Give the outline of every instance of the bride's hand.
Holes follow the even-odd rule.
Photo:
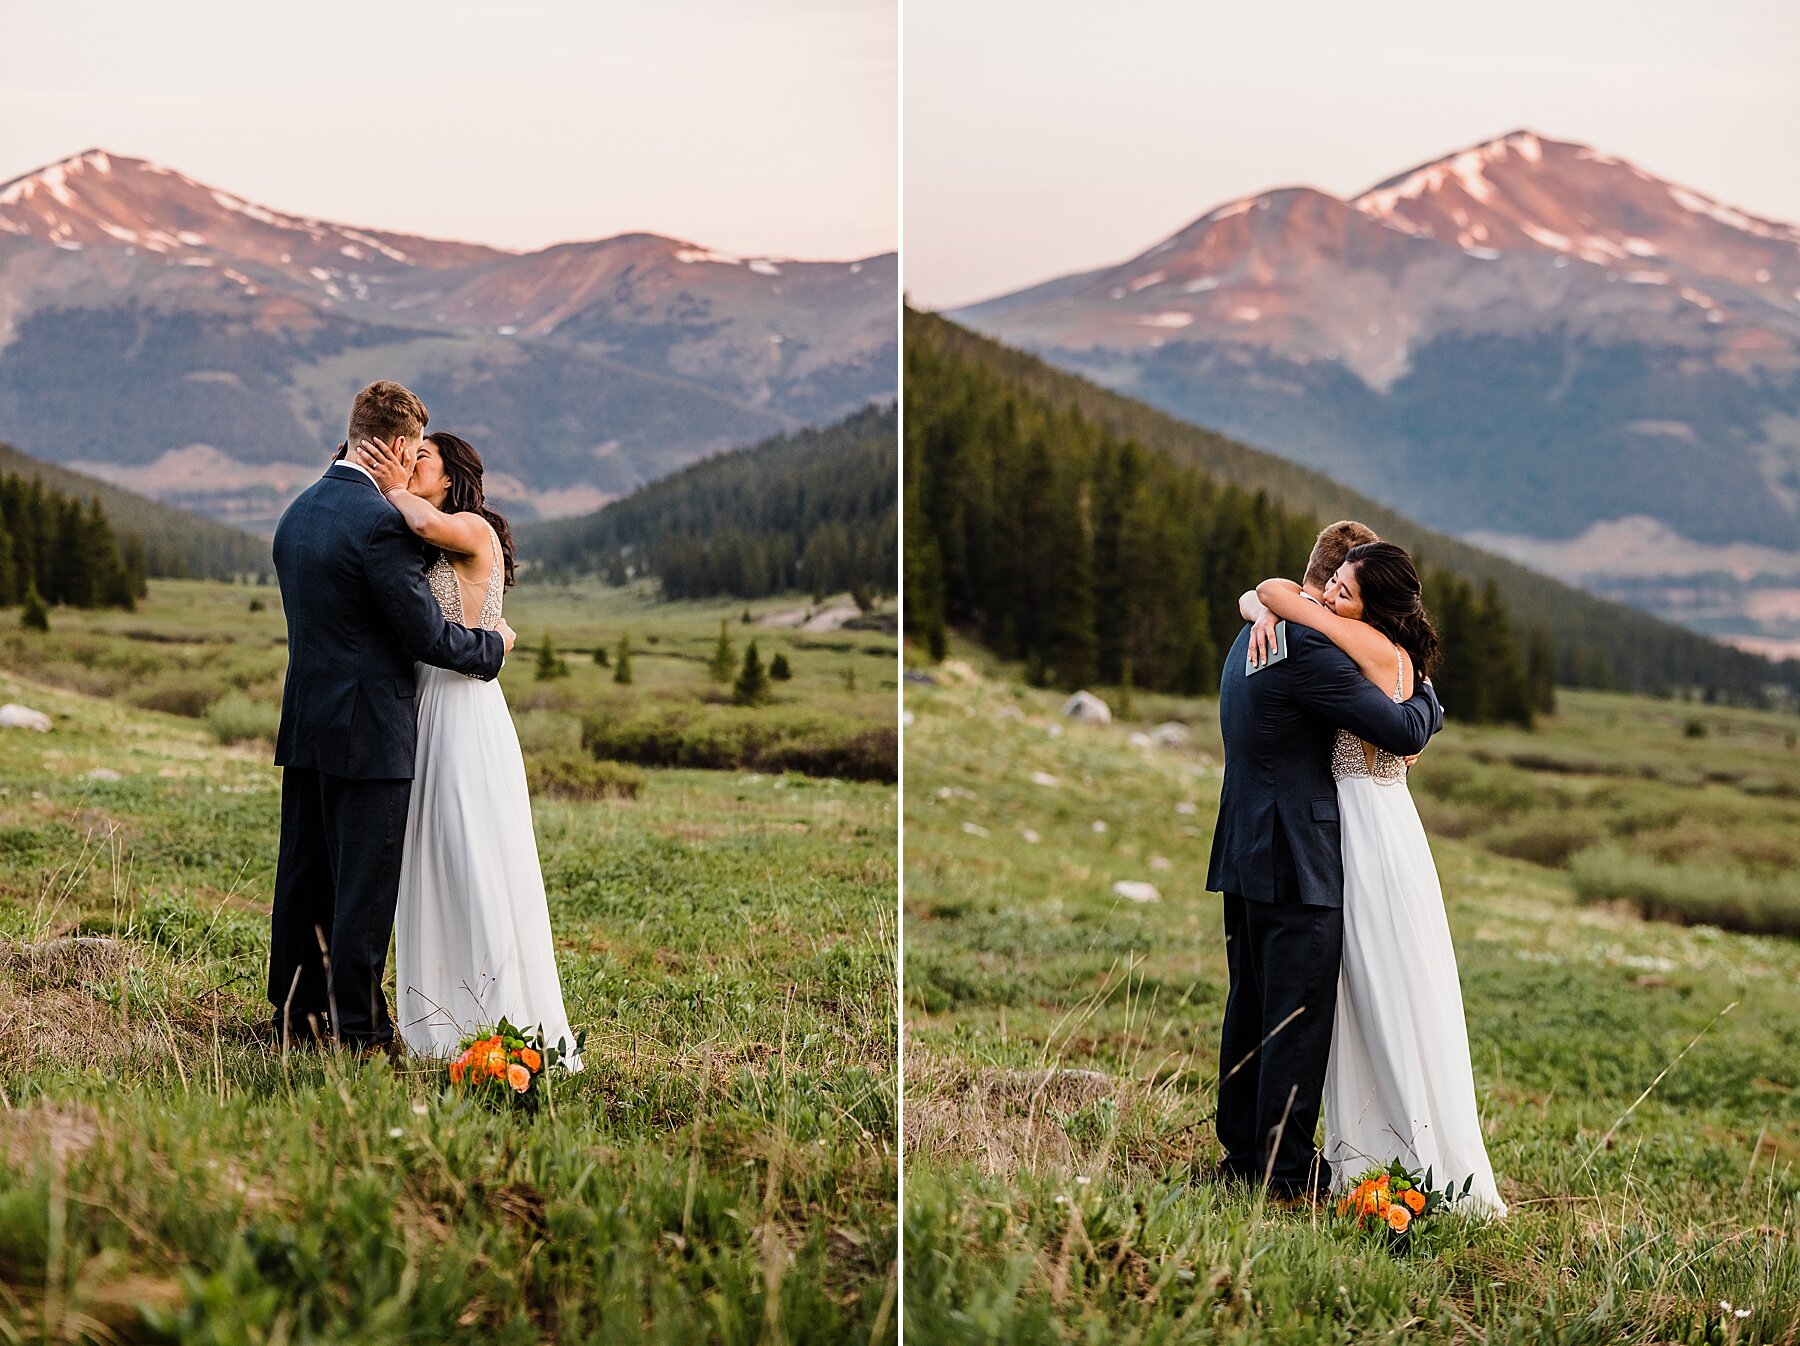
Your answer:
[[[1278,619],[1266,609],[1252,625],[1249,643],[1249,657],[1253,667],[1262,667],[1277,648],[1273,631]]]
[[[358,463],[368,470],[384,494],[397,487],[405,487],[411,478],[417,451],[405,452],[397,449],[380,439],[365,439],[359,441],[352,453]]]

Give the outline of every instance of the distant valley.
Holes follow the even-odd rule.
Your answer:
[[[1750,216],[1596,149],[1519,131],[1414,168],[1346,201],[1305,187],[1283,188],[1218,206],[1137,258],[957,310],[956,319],[1183,418],[1287,456],[1428,523],[1588,587],[1760,650],[1800,651],[1800,228]]]
[[[24,452],[266,534],[286,501],[319,470],[340,437],[350,396],[373,377],[401,378],[422,395],[437,427],[459,431],[482,449],[496,500],[523,520],[583,513],[702,456],[843,416],[896,395],[897,258],[891,253],[842,262],[733,257],[687,241],[640,233],[519,253],[473,244],[424,239],[282,213],[147,162],[94,149],[0,186],[0,432]]]

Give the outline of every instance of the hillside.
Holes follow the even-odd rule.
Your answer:
[[[490,494],[521,519],[582,513],[707,454],[840,417],[895,392],[896,257],[892,253],[841,262],[734,256],[685,240],[638,233],[523,252],[402,235],[283,213],[142,160],[90,150],[0,186],[0,421],[18,445],[152,496],[265,532],[339,436],[354,391],[375,377],[399,378],[422,396],[436,425],[475,442],[492,470]]]
[[[541,790],[531,802],[563,994],[574,1024],[588,1031],[586,1071],[554,1082],[551,1105],[531,1120],[469,1102],[421,1057],[393,1069],[342,1054],[273,1052],[253,1031],[267,1016],[268,907],[278,850],[281,776],[265,743],[223,747],[198,723],[0,673],[0,695],[50,715],[53,731],[0,734],[0,1212],[0,1340],[111,1343],[323,1341],[666,1344],[756,1339],[721,1327],[746,1322],[793,1346],[894,1341],[895,1147],[894,787],[732,771],[614,770],[619,791]],[[132,628],[179,635],[152,655],[279,659],[277,612],[245,615],[240,591],[193,583],[160,585]],[[518,717],[532,760],[553,756],[542,710]],[[645,660],[645,681],[701,677],[673,659]],[[509,664],[507,696],[516,706],[532,689],[529,660]],[[678,628],[704,649],[706,624],[675,612]]]
[[[240,574],[269,571],[272,565],[267,542],[240,530],[133,493],[97,479],[27,455],[0,442],[0,476],[16,474],[82,500],[97,499],[120,537],[135,536],[144,544],[146,574],[161,578],[232,578]]]
[[[1764,793],[1769,780],[1800,784],[1783,717],[1581,692],[1536,733],[1450,725],[1413,769],[1412,788],[1431,839],[1453,934],[1486,1147],[1512,1213],[1494,1225],[1446,1226],[1401,1258],[1337,1225],[1328,1209],[1282,1211],[1253,1190],[1217,1183],[1213,1120],[1227,968],[1220,903],[1202,891],[1221,776],[1216,702],[1145,697],[1137,716],[1106,727],[1067,724],[1055,694],[1020,687],[1013,669],[962,643],[938,685],[907,687],[905,1078],[907,1333],[922,1340],[1056,1346],[1071,1342],[1372,1343],[1792,1343],[1800,1329],[1800,1179],[1792,1161],[1800,1135],[1800,941],[1649,921],[1588,881],[1626,849],[1688,891],[1728,886],[1794,852],[1796,802]],[[1148,749],[1131,741],[1163,719],[1187,725],[1186,746]],[[1725,751],[1747,774],[1727,784],[1711,778]],[[1567,873],[1563,856],[1607,837]]]
[[[1185,422],[960,327],[944,318],[909,311],[906,317],[906,346],[928,349],[986,371],[1025,395],[1080,417],[1146,449],[1196,468],[1218,483],[1266,495],[1280,506],[1324,519],[1360,518],[1386,538],[1409,548],[1422,563],[1450,570],[1480,586],[1492,581],[1520,628],[1543,628],[1555,643],[1558,680],[1570,685],[1607,686],[1664,694],[1684,687],[1751,702],[1764,699],[1772,685],[1800,690],[1800,663],[1777,663],[1716,643],[1683,628],[1596,597],[1429,528],[1313,470]]]
[[[891,593],[897,588],[897,411],[891,405],[866,409],[826,429],[802,431],[706,459],[587,516],[528,526],[520,531],[521,555],[552,573],[653,574],[669,598],[689,598],[728,594],[749,599],[784,591],[838,592],[858,584]]]
[[[958,310],[955,319],[1154,406],[1310,466],[1420,522],[1536,563],[1608,596],[1681,606],[1672,614],[1711,633],[1766,640],[1800,638],[1782,600],[1800,586],[1800,227],[1755,218],[1590,147],[1519,131],[1418,166],[1347,200],[1305,187],[1283,187],[1217,206],[1135,258]]]

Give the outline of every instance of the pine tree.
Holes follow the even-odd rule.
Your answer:
[[[536,680],[541,681],[550,680],[569,676],[570,671],[565,660],[558,655],[550,633],[546,632],[537,652],[536,665]]]
[[[721,619],[718,638],[712,655],[708,664],[708,674],[715,683],[724,684],[731,681],[736,663],[736,656],[730,639],[727,622]]]
[[[603,644],[597,644],[592,653],[593,662],[599,667],[606,668],[611,666],[611,659],[608,651]]]
[[[768,674],[773,681],[789,681],[792,676],[791,668],[785,652],[778,651],[771,661]]]
[[[26,590],[20,625],[25,629],[46,632],[50,629],[48,611],[39,594],[34,583]]]
[[[733,698],[737,705],[754,706],[767,701],[771,691],[768,678],[759,655],[756,642],[752,640],[747,647],[743,662],[734,685]]]
[[[1527,678],[1531,691],[1531,702],[1534,710],[1547,715],[1554,715],[1556,708],[1555,677],[1555,652],[1548,633],[1540,628],[1533,630],[1527,656]]]
[[[613,678],[614,684],[629,685],[633,683],[630,639],[628,634],[621,636],[616,654]]]

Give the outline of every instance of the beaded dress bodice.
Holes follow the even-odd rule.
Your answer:
[[[495,630],[503,614],[504,566],[499,540],[491,525],[488,526],[492,555],[492,567],[477,621],[471,622],[466,619],[461,581],[447,556],[442,553],[427,571],[428,584],[447,620],[479,629]]]
[[[1334,780],[1367,777],[1377,784],[1388,785],[1404,783],[1408,769],[1404,759],[1372,746],[1350,731],[1340,727],[1337,731],[1332,751],[1331,768]],[[1397,703],[1403,701],[1404,673],[1404,660],[1396,646],[1397,667],[1395,687],[1392,699]]]

